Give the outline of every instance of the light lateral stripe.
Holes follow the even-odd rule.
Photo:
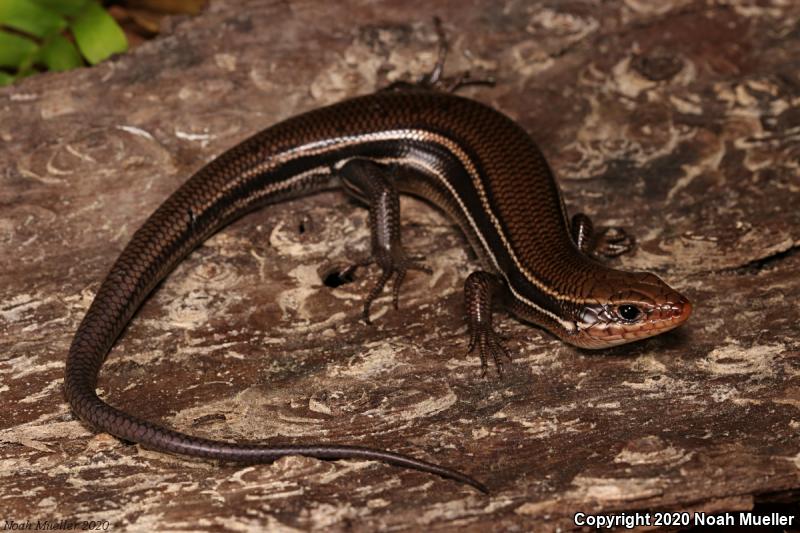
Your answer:
[[[320,140],[294,147],[271,158],[262,164],[254,168],[254,174],[259,173],[299,157],[318,155],[345,147],[369,142],[405,139],[421,141],[432,141],[444,148],[457,158],[471,177],[482,203],[505,247],[518,269],[526,278],[530,282],[540,290],[555,299],[577,303],[584,303],[584,300],[555,291],[533,275],[521,262],[513,249],[488,201],[488,196],[476,166],[464,151],[452,140],[442,135],[423,129],[397,129]]]
[[[558,300],[576,303],[585,303],[585,300],[571,295],[561,293],[549,287],[543,282],[534,276],[520,261],[504,232],[499,220],[489,204],[488,197],[483,182],[475,164],[456,142],[443,135],[422,129],[409,129],[405,130],[389,130],[341,138],[344,146],[378,140],[387,140],[410,139],[425,142],[432,141],[444,148],[457,158],[470,176],[483,206],[505,247],[516,266],[528,281],[544,293]],[[313,149],[331,145],[333,138],[302,145]],[[295,149],[302,150],[302,146]]]
[[[383,164],[390,163],[402,163],[409,166],[413,166],[422,169],[439,180],[447,188],[451,195],[457,202],[463,214],[469,222],[478,237],[483,245],[484,250],[488,253],[497,271],[502,272],[496,257],[478,227],[477,222],[473,219],[458,193],[449,181],[436,169],[418,160],[410,158],[398,158],[394,157],[376,158],[367,158],[356,156],[338,162],[334,167],[340,169],[349,161],[353,159],[369,159]]]
[[[298,158],[323,154],[350,146],[371,142],[395,140],[414,140],[424,142],[434,142],[457,158],[471,178],[483,206],[514,264],[527,280],[545,294],[558,300],[576,303],[585,303],[585,299],[579,298],[556,291],[537,278],[521,263],[503,230],[498,218],[492,209],[483,183],[474,163],[455,141],[444,136],[424,129],[397,129],[325,139],[300,145],[270,157],[269,159],[243,173],[238,179],[245,180]],[[449,181],[440,176],[439,178],[457,201],[495,263],[496,268],[497,263],[489,247],[463,203]],[[280,191],[299,180],[296,176],[266,188],[260,196]],[[541,308],[520,295],[509,283],[512,292],[522,300],[540,310]],[[574,324],[570,322],[569,330],[574,330]],[[408,164],[412,159],[403,159],[404,163]],[[303,172],[302,178],[313,172]],[[317,172],[324,167],[317,167]],[[555,316],[548,311],[549,316]],[[559,318],[559,322],[565,322]]]
[[[257,191],[245,199],[241,199],[235,202],[225,211],[224,216],[236,211],[244,204],[252,202],[255,199],[259,199],[283,191],[313,175],[321,175],[330,174],[332,169],[327,165],[321,165],[272,184]],[[247,179],[265,171],[253,172],[252,170],[241,174],[240,179]]]
[[[444,136],[430,132],[426,132],[435,142],[448,150],[459,159],[464,167],[473,179],[473,183],[485,210],[510,256],[518,269],[527,279],[531,283],[544,293],[558,300],[577,303],[583,302],[571,295],[566,295],[554,290],[537,278],[525,267],[516,254],[488,200],[488,195],[476,166],[456,142]]]
[[[448,179],[436,168],[416,159],[410,158],[391,157],[375,158],[359,156],[355,156],[335,162],[333,169],[340,169],[350,161],[354,159],[366,159],[383,164],[394,163],[400,163],[420,169],[437,179],[446,187],[453,199],[457,202],[462,213],[481,242],[485,251],[490,258],[496,269],[505,279],[510,290],[517,299],[525,304],[557,322],[568,331],[572,331],[576,328],[573,322],[564,320],[556,314],[540,306],[520,293],[514,288],[505,272],[501,270],[497,258],[479,228],[477,223],[471,215],[459,194]],[[258,197],[284,190],[309,176],[330,173],[330,166],[318,166],[275,184],[259,192]]]
[[[381,163],[402,163],[409,166],[420,168],[436,178],[446,186],[459,205],[463,214],[470,224],[483,245],[484,249],[491,259],[496,269],[506,281],[507,285],[516,298],[532,308],[551,318],[561,324],[566,330],[571,331],[575,330],[575,325],[573,322],[564,320],[556,314],[538,305],[521,294],[514,288],[505,272],[500,269],[499,264],[491,248],[486,241],[482,232],[479,231],[476,221],[473,219],[457,192],[447,178],[436,169],[426,164],[421,161],[410,158],[364,158]],[[356,156],[350,159],[355,159],[360,157]]]

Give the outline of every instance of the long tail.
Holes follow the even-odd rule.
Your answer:
[[[319,444],[279,446],[229,443],[190,436],[146,421],[116,409],[99,398],[95,392],[99,371],[114,342],[153,288],[194,248],[221,227],[255,206],[248,206],[226,210],[233,202],[219,193],[207,192],[209,179],[202,171],[174,193],[145,223],[136,233],[108,274],[77,331],[68,354],[65,375],[65,391],[68,402],[79,417],[93,426],[123,439],[139,443],[157,451],[248,463],[266,463],[287,455],[303,455],[327,460],[352,458],[374,460],[434,474],[465,483],[485,493],[489,492],[483,484],[457,471],[403,455],[364,447]],[[319,177],[309,176],[305,185],[299,188],[296,179],[292,184],[293,191],[311,190],[320,183]]]

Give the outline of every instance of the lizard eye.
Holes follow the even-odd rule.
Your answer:
[[[617,311],[620,317],[626,321],[632,322],[638,319],[641,314],[641,310],[637,307],[633,305],[629,304],[623,304],[618,307]]]

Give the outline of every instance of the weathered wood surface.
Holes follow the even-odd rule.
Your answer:
[[[690,323],[672,334],[602,352],[581,352],[508,317],[499,321],[517,358],[504,380],[480,378],[477,358],[465,358],[461,282],[476,265],[455,228],[422,202],[404,201],[404,237],[411,251],[426,253],[435,274],[409,276],[397,313],[383,297],[374,308],[375,327],[357,322],[371,277],[331,290],[319,279],[369,246],[364,212],[333,192],[251,214],[213,238],[178,268],[144,307],[109,357],[101,378],[101,392],[112,404],[191,433],[223,439],[286,442],[317,440],[383,447],[462,468],[491,486],[490,498],[436,477],[369,462],[289,458],[261,466],[222,465],[159,454],[91,431],[72,416],[60,389],[67,346],[106,270],[138,226],[194,169],[248,135],[290,115],[425,72],[435,57],[429,2],[353,2],[217,2],[197,19],[176,21],[170,34],[97,68],[33,78],[0,93],[0,519],[108,520],[114,529],[244,530],[258,527],[358,529],[571,528],[573,512],[653,510],[744,510],[761,501],[791,501],[800,490],[800,347],[798,336],[800,208],[800,3],[767,1],[577,2],[446,2],[437,7],[453,43],[449,71],[467,68],[497,76],[498,86],[466,91],[520,121],[539,142],[558,176],[571,210],[584,209],[599,222],[626,226],[639,238],[637,251],[616,261],[623,268],[657,272],[697,304]]]

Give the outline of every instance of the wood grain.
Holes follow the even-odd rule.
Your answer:
[[[397,313],[388,294],[373,306],[373,328],[357,321],[370,277],[333,289],[321,283],[325,275],[368,249],[367,213],[334,192],[256,212],[211,239],[176,270],[144,307],[110,355],[101,378],[101,394],[114,405],[189,432],[221,439],[301,442],[310,438],[388,448],[464,469],[493,489],[490,498],[439,478],[365,461],[326,462],[295,457],[260,466],[221,465],[155,453],[93,432],[72,417],[60,391],[67,346],[104,274],[137,227],[193,170],[241,139],[287,116],[427,71],[436,55],[428,2],[252,2],[217,1],[199,18],[175,20],[171,33],[93,69],[39,76],[0,90],[0,397],[0,491],[4,520],[108,520],[114,529],[455,530],[573,528],[573,513],[648,510],[745,510],[763,501],[794,502],[800,489],[800,342],[797,335],[800,256],[800,41],[800,6],[785,2],[618,1],[602,3],[440,2],[436,9],[452,39],[451,73],[466,68],[498,77],[496,88],[471,88],[466,94],[495,106],[521,122],[540,144],[558,176],[571,211],[585,210],[600,224],[622,225],[637,236],[638,248],[615,264],[658,274],[697,304],[691,322],[673,333],[598,353],[579,351],[509,317],[498,320],[517,358],[504,380],[480,378],[478,358],[465,359],[462,280],[476,265],[457,229],[426,204],[404,198],[404,239],[412,253],[425,253],[434,275],[410,274]]]

